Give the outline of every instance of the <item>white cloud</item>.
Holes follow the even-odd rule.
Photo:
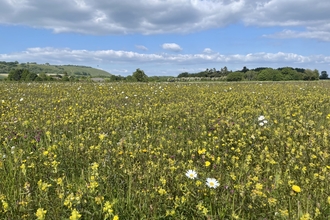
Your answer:
[[[185,64],[191,64],[203,66],[210,64],[229,64],[229,65],[237,63],[242,64],[256,64],[262,66],[266,66],[271,64],[275,64],[282,66],[297,64],[298,68],[302,64],[310,64],[323,63],[330,64],[330,57],[321,55],[305,56],[293,53],[285,53],[281,52],[275,53],[265,53],[265,52],[246,54],[237,54],[225,55],[218,53],[204,54],[206,53],[194,54],[173,54],[165,53],[159,54],[139,53],[130,51],[114,50],[97,50],[93,51],[85,50],[74,50],[67,48],[38,48],[30,48],[24,51],[10,54],[0,54],[0,60],[11,61],[16,60],[20,60],[20,62],[34,62],[43,63],[47,62],[57,64],[86,64],[110,64],[114,63],[121,64],[125,63],[164,64],[178,65]]]
[[[212,49],[208,48],[205,48],[203,51],[203,53],[212,53],[213,52]]]
[[[71,1],[61,0],[6,0],[0,2],[0,24],[17,25],[24,25],[33,27],[50,29],[57,33],[66,32],[73,32],[98,35],[119,34],[130,34],[134,33],[147,34],[180,33],[187,33],[220,27],[241,22],[247,25],[260,26],[281,26],[290,31],[290,27],[301,27],[307,30],[296,33],[302,37],[330,41],[324,34],[328,36],[330,32],[330,19],[329,15],[330,5],[330,0],[265,0],[261,1],[249,0],[146,0],[123,0],[119,1],[97,0],[75,0]],[[283,34],[279,37],[292,37],[289,35]]]
[[[177,52],[183,51],[182,50],[182,49],[178,44],[172,43],[164,43],[162,46],[163,49],[172,51]]]
[[[274,53],[265,53],[265,52],[245,54],[236,54],[224,55],[216,52],[208,53],[187,54],[175,53],[163,53],[159,54],[149,53],[141,53],[129,51],[117,50],[75,50],[68,48],[50,48],[52,47],[38,48],[30,48],[24,51],[7,54],[0,54],[0,60],[7,61],[31,62],[44,63],[48,63],[58,65],[70,64],[77,65],[91,66],[105,70],[116,75],[129,75],[138,68],[142,69],[149,75],[168,75],[176,76],[182,72],[198,72],[210,68],[214,68],[219,69],[226,66],[231,70],[243,69],[241,68],[246,65],[249,69],[260,67],[270,67],[275,68],[288,66],[302,68],[319,69],[320,71],[328,69],[330,65],[330,56],[318,55],[306,56],[294,53],[286,53],[282,52]]]
[[[272,34],[266,36],[277,38],[307,38],[325,41],[330,41],[330,19],[329,15],[330,5],[330,1],[326,0],[311,1],[309,0],[269,0],[255,3],[243,19],[243,22],[248,25],[261,26],[265,26],[270,27],[275,26],[286,27],[282,32]],[[306,30],[300,31],[290,30],[290,27],[301,27]]]
[[[135,45],[136,48],[141,50],[146,51],[148,50],[148,48],[142,45]]]
[[[330,32],[324,31],[296,31],[285,29],[283,31],[268,35],[264,35],[264,37],[275,38],[283,38],[281,39],[290,38],[303,38],[316,39],[324,41],[330,41]]]
[[[193,32],[210,28],[219,27],[238,21],[245,7],[245,0],[226,0],[222,1],[206,0],[202,1],[198,0],[169,0],[165,1],[147,0],[137,0],[133,1],[129,0],[114,1],[102,0],[76,0],[72,1],[58,0],[47,1],[43,0],[8,0],[0,2],[0,23],[18,25],[25,25],[34,27],[51,29],[55,32],[74,32],[99,35],[106,34],[118,34],[137,33],[148,34],[171,33],[184,33]]]

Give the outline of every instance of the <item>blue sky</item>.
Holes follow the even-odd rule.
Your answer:
[[[225,65],[229,70],[240,70],[245,66],[249,68],[264,67],[278,68],[287,66],[330,71],[330,1],[324,0],[220,0],[111,0],[0,0],[0,61],[35,62],[39,63],[84,65],[103,69],[113,74],[125,76],[130,75],[138,68],[143,69],[148,76],[158,75],[175,76],[182,72],[197,72],[210,68],[222,69]]]

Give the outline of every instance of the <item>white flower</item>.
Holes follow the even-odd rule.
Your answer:
[[[21,98],[20,97],[20,101],[23,101],[25,99]]]
[[[262,121],[266,118],[262,115],[258,117],[258,121]]]
[[[269,122],[267,120],[263,120],[263,123],[266,124]]]
[[[192,170],[188,170],[185,175],[189,178],[192,179],[193,179],[197,178],[197,174],[196,171]]]
[[[206,181],[206,185],[211,188],[216,188],[220,185],[218,181],[214,178],[207,178]]]
[[[264,126],[264,122],[260,122],[259,124],[260,126]]]

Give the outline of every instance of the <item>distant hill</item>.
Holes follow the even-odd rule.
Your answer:
[[[11,69],[27,69],[31,72],[38,74],[43,73],[50,75],[62,74],[65,72],[67,72],[69,76],[80,76],[101,77],[109,77],[112,75],[111,74],[103,70],[98,69],[86,66],[72,65],[51,65],[47,63],[45,64],[38,64],[34,62],[26,63],[10,62],[0,61],[0,74],[7,74],[9,73]]]

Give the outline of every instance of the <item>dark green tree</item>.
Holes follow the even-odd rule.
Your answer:
[[[30,74],[29,70],[25,69],[23,69],[23,72],[22,70],[20,81],[29,81],[28,75]]]
[[[8,76],[8,80],[13,81],[19,81],[21,78],[23,71],[23,69],[13,69],[9,72]]]
[[[245,66],[244,66],[242,70],[241,71],[241,72],[245,73],[250,70]]]
[[[25,77],[25,81],[33,81],[37,78],[37,74],[35,73],[30,73],[32,72],[28,73],[29,74]]]
[[[148,80],[148,76],[143,72],[145,71],[141,70],[139,68],[131,75],[139,82],[147,82]]]
[[[228,74],[226,79],[228,80],[226,81],[242,81],[243,77],[243,73],[241,72],[232,72]]]
[[[328,76],[327,71],[321,71],[321,74],[319,78],[322,79],[328,79]]]
[[[43,72],[38,75],[38,76],[41,80],[39,81],[46,81],[47,79],[47,75]]]
[[[190,74],[187,72],[182,72],[184,73],[180,73],[178,76],[178,78],[185,77],[189,77]]]

